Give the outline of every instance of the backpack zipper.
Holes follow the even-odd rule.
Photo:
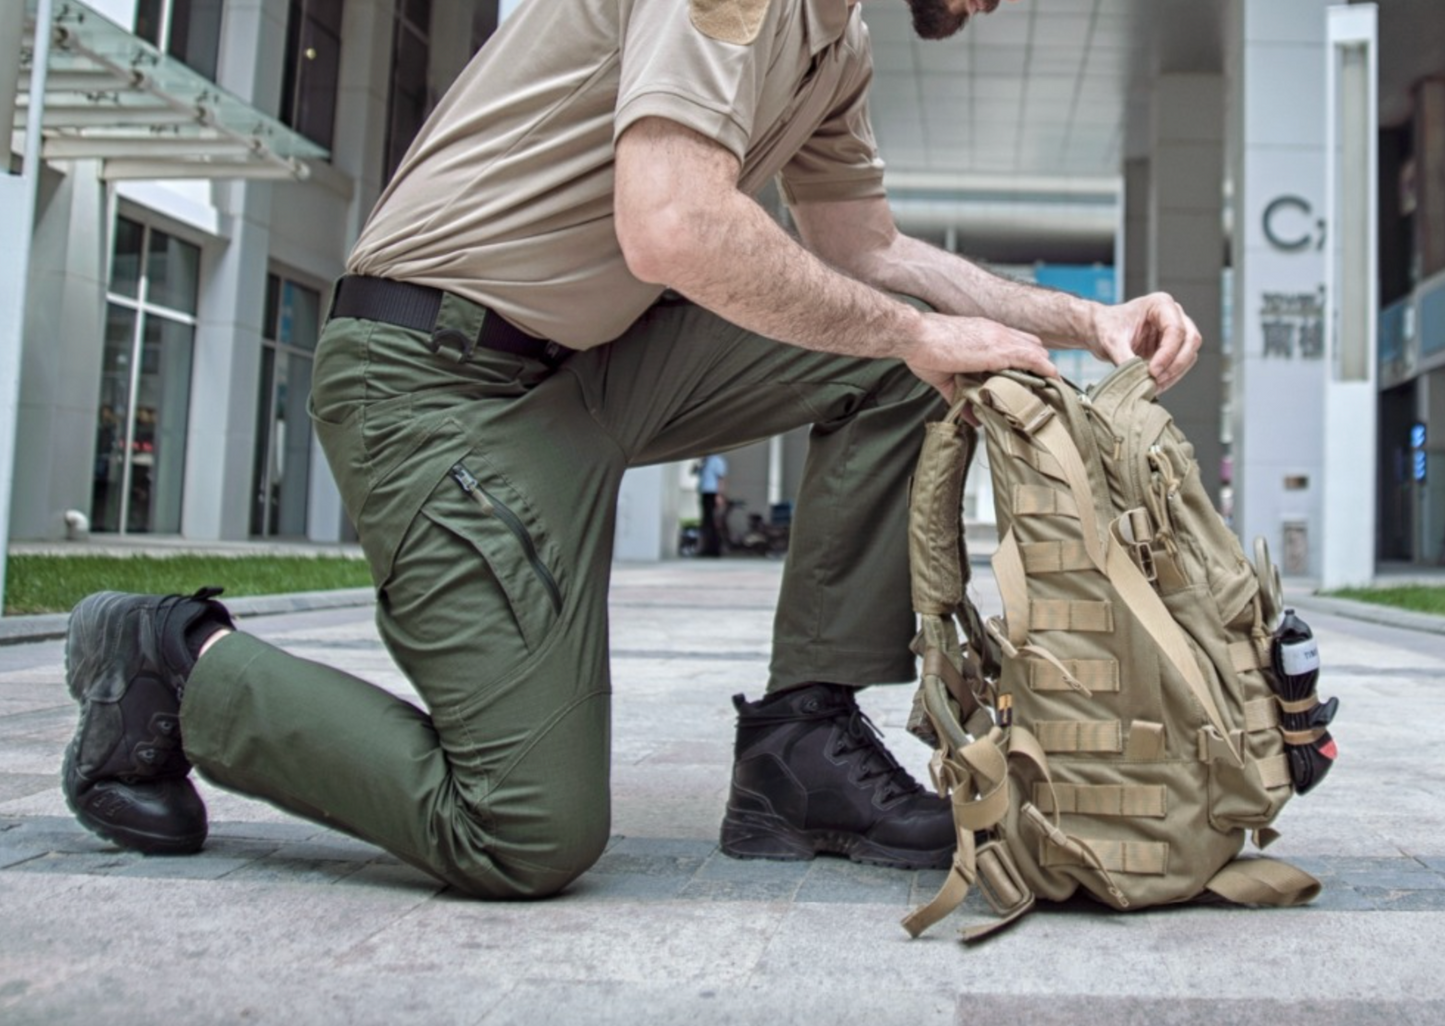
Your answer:
[[[463,463],[459,462],[451,467],[448,473],[458,485],[462,491],[476,502],[484,515],[495,516],[510,532],[521,546],[523,555],[546,592],[556,615],[562,612],[562,596],[557,582],[539,555],[535,542],[526,527],[512,510],[484,489],[476,478]]]

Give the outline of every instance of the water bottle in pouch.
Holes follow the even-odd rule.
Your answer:
[[[1327,729],[1338,708],[1338,698],[1320,704],[1316,692],[1320,663],[1317,643],[1308,625],[1291,609],[1285,609],[1281,623],[1272,640],[1272,658],[1276,689],[1282,711],[1282,725],[1292,782],[1297,793],[1304,794],[1318,784],[1329,771],[1337,755],[1337,745]]]

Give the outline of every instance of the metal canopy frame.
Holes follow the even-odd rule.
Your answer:
[[[77,0],[56,0],[51,25],[50,51],[42,116],[42,159],[60,161],[93,159],[101,162],[101,177],[107,180],[225,178],[306,180],[310,172],[306,161],[325,159],[329,152],[236,97],[146,41],[121,28]],[[22,76],[14,130],[23,134],[31,113],[27,92],[33,53],[28,47],[22,54]],[[36,0],[27,0],[27,36],[34,32]]]

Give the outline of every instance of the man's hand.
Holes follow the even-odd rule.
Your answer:
[[[1161,393],[1176,383],[1194,364],[1202,344],[1198,329],[1176,301],[1166,293],[1153,293],[1119,305],[1098,307],[1093,316],[1095,341],[1091,348],[1099,358],[1120,364],[1135,356],[1148,360],[1150,371]]]
[[[793,212],[804,241],[828,263],[880,289],[920,298],[939,311],[993,322],[990,338],[1017,343],[1020,339],[1053,348],[1088,348],[1096,357],[1119,364],[1136,355],[1146,358],[1161,390],[1175,383],[1193,365],[1201,345],[1198,330],[1172,298],[1160,292],[1115,307],[1102,306],[1073,295],[1008,280],[966,260],[898,232],[885,198],[868,199],[800,204]],[[966,358],[979,356],[976,331],[965,331],[960,346],[920,347],[921,356],[903,355],[919,376],[943,389],[938,375],[1013,366],[1045,374],[1031,358],[983,366]],[[940,351],[967,357],[954,365],[936,358]]]
[[[1009,369],[1023,370],[1044,377],[1055,377],[1058,372],[1041,340],[1035,336],[984,318],[925,314],[925,333],[918,343],[904,356],[904,361],[915,376],[936,388],[950,403],[954,396],[954,375],[960,373],[989,373]]]

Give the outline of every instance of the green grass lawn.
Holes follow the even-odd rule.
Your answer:
[[[1328,592],[1328,596],[1367,602],[1373,604],[1435,614],[1445,614],[1445,587],[1421,585],[1402,585],[1376,588],[1351,588]]]
[[[7,562],[4,614],[13,615],[68,611],[77,601],[93,591],[108,590],[148,593],[189,593],[204,585],[223,586],[228,597],[367,587],[371,584],[366,561],[336,556],[206,556],[202,555],[150,556],[78,556],[11,555]]]

